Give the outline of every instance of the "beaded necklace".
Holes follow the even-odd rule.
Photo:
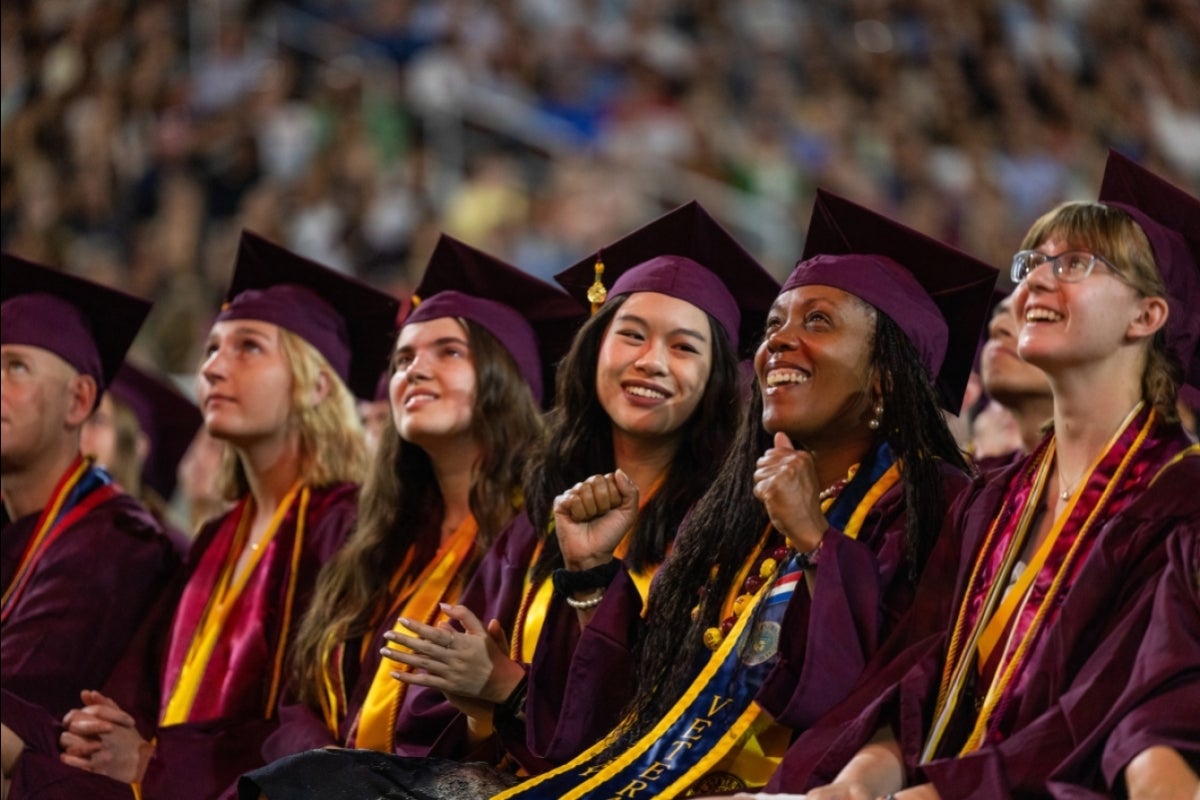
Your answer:
[[[796,550],[788,545],[780,534],[769,525],[754,560],[738,576],[741,588],[726,611],[719,626],[708,627],[703,634],[703,642],[711,650],[715,651],[736,623],[762,585],[773,577],[780,566],[788,564],[796,554]],[[853,464],[845,476],[821,491],[818,495],[822,512],[826,512],[857,473],[860,464]],[[692,620],[697,618],[700,608],[699,604],[692,609]],[[718,567],[714,566],[710,575],[710,582],[716,578]],[[805,561],[801,568],[811,565],[812,561]],[[700,594],[704,595],[705,587],[701,587]]]

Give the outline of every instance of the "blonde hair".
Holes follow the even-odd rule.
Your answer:
[[[1021,249],[1032,249],[1056,236],[1063,238],[1072,247],[1085,248],[1102,256],[1115,267],[1123,279],[1143,297],[1167,297],[1166,287],[1156,263],[1151,245],[1144,231],[1129,214],[1118,208],[1091,202],[1071,202],[1062,204],[1039,218],[1028,231],[1021,244]],[[1147,358],[1142,377],[1142,396],[1147,403],[1153,406],[1165,421],[1178,420],[1176,399],[1183,376],[1182,366],[1174,355],[1166,350],[1165,327],[1156,333],[1147,350]]]
[[[288,424],[296,428],[300,436],[301,472],[309,486],[319,487],[341,482],[361,483],[366,473],[367,455],[363,429],[352,393],[322,355],[302,337],[278,327],[280,351],[291,372],[290,412]],[[249,490],[243,466],[234,448],[225,443],[218,479],[218,488],[223,498],[235,501]],[[307,402],[323,373],[330,389],[320,402],[313,404]]]

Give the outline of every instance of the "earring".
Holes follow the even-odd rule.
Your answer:
[[[870,430],[877,430],[880,428],[883,412],[883,406],[882,401],[877,401],[873,408],[873,418],[868,421],[867,425]]]

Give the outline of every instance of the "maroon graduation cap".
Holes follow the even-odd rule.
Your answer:
[[[117,371],[151,307],[152,303],[116,290],[3,252],[0,286],[0,343],[33,346],[54,353],[81,373],[93,377],[98,385],[97,402]]]
[[[998,270],[955,248],[832,193],[818,189],[801,260],[784,283],[783,290],[814,284],[833,286],[857,296],[889,316],[910,339],[938,389],[943,406],[954,414],[959,413],[982,328],[987,322]]]
[[[445,317],[459,317],[471,320],[489,331],[513,358],[538,403],[549,402],[554,384],[554,370],[586,316],[585,308],[561,290],[491,255],[444,234],[439,238],[413,299],[415,307],[405,320],[405,324]]]
[[[316,348],[358,398],[373,397],[379,375],[390,357],[399,302],[396,298],[348,276],[303,257],[250,231],[242,231],[233,279],[217,321],[247,319],[272,323],[299,336]]]
[[[1181,361],[1192,398],[1200,399],[1200,257],[1200,199],[1194,197],[1117,152],[1109,150],[1099,197],[1099,203],[1118,208],[1131,215],[1143,230],[1150,242],[1158,268],[1166,286],[1169,314],[1166,329],[1166,347]]]
[[[202,416],[197,406],[165,380],[126,361],[118,371],[109,389],[113,397],[130,408],[149,441],[149,452],[143,466],[141,478],[143,483],[149,486],[165,500],[169,500],[174,493],[178,465],[202,423]]]
[[[724,328],[736,351],[750,353],[761,339],[766,315],[779,290],[778,282],[695,200],[666,213],[554,276],[558,283],[582,303],[602,304],[608,297],[644,291],[661,293],[691,303],[714,317]]]

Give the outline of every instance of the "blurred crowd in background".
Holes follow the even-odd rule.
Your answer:
[[[3,249],[153,298],[156,306],[133,355],[185,380],[195,371],[203,335],[227,285],[239,231],[245,226],[304,254],[403,295],[417,281],[438,232],[446,231],[544,278],[679,202],[698,198],[780,277],[799,254],[816,186],[828,187],[1004,267],[1031,220],[1063,198],[1095,198],[1107,147],[1119,149],[1193,193],[1200,182],[1200,4],[1192,0],[578,0],[314,0],[290,3],[218,0],[6,0],[0,13],[3,98],[0,164]]]

